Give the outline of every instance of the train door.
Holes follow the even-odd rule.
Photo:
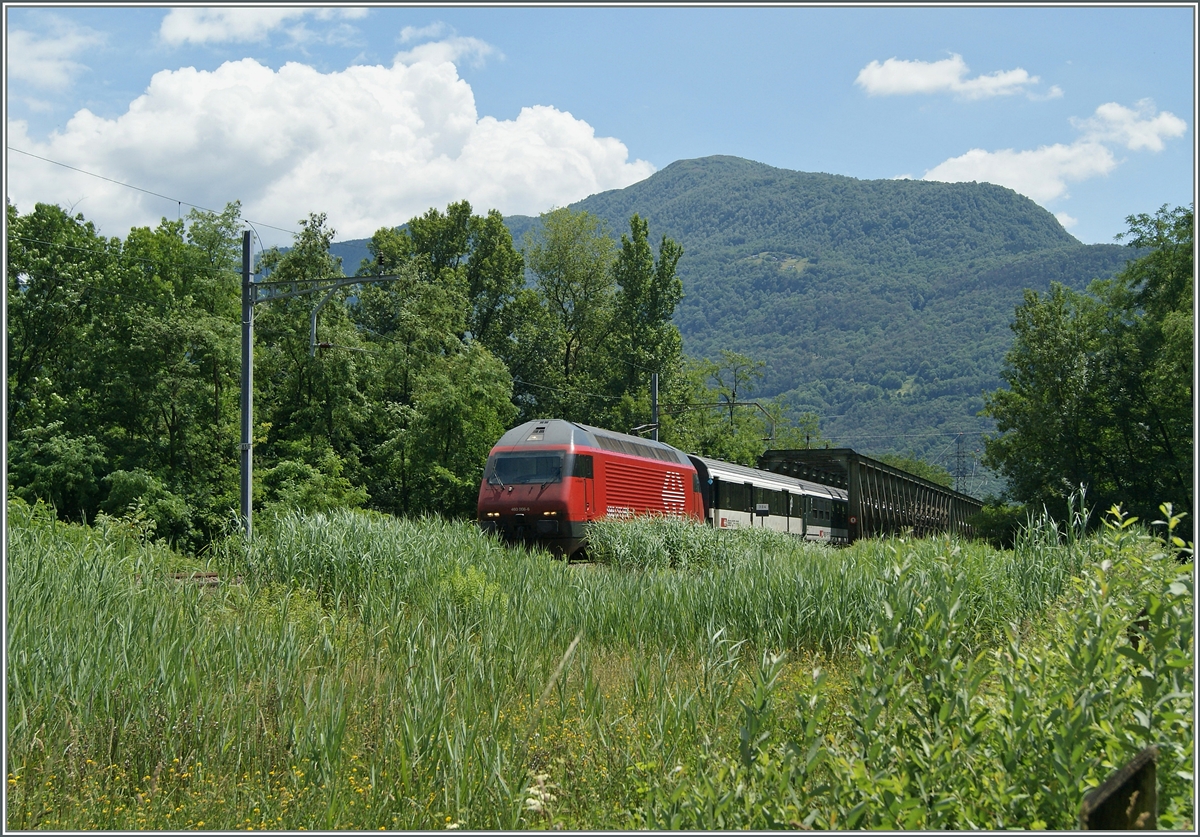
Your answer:
[[[709,480],[708,496],[709,500],[706,512],[708,525],[719,528],[721,525],[720,516],[721,504],[719,500],[720,495],[719,488],[720,479],[716,477],[710,477]]]
[[[584,486],[584,520],[589,521],[598,517],[596,506],[593,456],[589,454],[577,454],[574,461],[573,476],[581,478]]]

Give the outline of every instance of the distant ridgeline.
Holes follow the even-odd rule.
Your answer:
[[[656,247],[664,234],[684,245],[678,271],[686,293],[675,317],[688,355],[714,357],[725,347],[767,362],[758,396],[779,396],[796,410],[817,413],[825,436],[866,453],[913,452],[955,471],[955,438],[937,433],[964,432],[966,470],[990,421],[978,417],[984,391],[1000,387],[999,368],[1012,336],[1009,326],[1024,289],[1046,290],[1052,280],[1080,290],[1094,279],[1111,277],[1136,253],[1119,245],[1085,245],[1066,232],[1050,212],[1012,190],[987,183],[945,183],[914,180],[870,180],[781,169],[734,157],[715,156],[677,162],[629,187],[597,194],[571,205],[605,219],[615,239],[628,231],[628,219],[636,212],[649,221],[651,243]],[[364,240],[333,245],[349,274],[367,254]],[[517,247],[538,219],[515,215],[506,219]],[[967,485],[972,492],[993,486]]]

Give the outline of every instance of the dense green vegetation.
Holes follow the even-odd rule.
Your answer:
[[[23,829],[838,827],[923,828],[1072,827],[1083,794],[1149,742],[1160,745],[1160,823],[1192,826],[1193,581],[1178,563],[1191,512],[1192,212],[1131,217],[1131,249],[1079,245],[1047,214],[1011,191],[984,184],[857,181],[715,158],[677,163],[642,183],[528,220],[477,214],[463,201],[374,234],[356,274],[395,278],[342,290],[320,312],[316,353],[308,340],[312,296],[269,302],[256,309],[256,538],[237,535],[239,205],[109,239],[59,207],[8,208],[9,517],[7,578],[8,828]],[[518,419],[555,415],[622,430],[648,422],[650,374],[661,376],[662,438],[688,451],[751,464],[762,448],[847,443],[946,485],[951,475],[925,460],[986,408],[1001,430],[986,451],[1020,501],[1072,520],[1064,530],[1011,504],[988,507],[987,530],[1010,551],[945,538],[864,542],[839,551],[760,531],[722,532],[665,520],[596,524],[589,534],[595,564],[574,566],[493,542],[468,523],[488,447]],[[263,253],[259,273],[303,287],[344,271],[324,215],[306,217],[291,248]],[[1076,485],[1143,518],[1114,517],[1096,536],[1062,494]],[[1159,496],[1176,504],[1150,536]]]
[[[49,501],[65,515],[93,519],[100,510],[122,515],[131,503],[140,502],[163,536],[189,545],[222,532],[237,501],[238,364],[240,297],[240,255],[232,244],[240,229],[239,207],[233,203],[224,214],[190,215],[186,240],[183,222],[164,221],[158,230],[134,229],[124,242],[99,236],[92,225],[53,206],[39,205],[26,216],[7,206],[8,465],[10,490],[18,496]]]
[[[139,507],[161,537],[193,551],[222,537],[236,521],[240,367],[240,208],[232,203],[223,214],[192,212],[185,223],[165,221],[156,229],[134,229],[125,241],[98,236],[90,222],[41,203],[25,216],[8,206],[9,484],[15,496],[51,501],[65,519],[80,520]],[[472,506],[486,452],[515,416],[508,370],[480,344],[463,340],[469,303],[464,288],[452,281],[434,281],[424,253],[407,252],[391,266],[402,278],[386,287],[369,287],[349,306],[346,291],[322,310],[318,336],[335,348],[311,355],[308,316],[317,300],[300,296],[256,308],[255,426],[257,507],[318,509],[368,504],[400,515],[435,509],[457,514]],[[289,252],[267,251],[260,264],[275,279],[304,283],[342,273],[327,249],[333,234],[322,216],[309,216]]]
[[[1012,327],[1015,337],[1001,374],[1008,386],[987,396],[987,413],[996,419],[1000,433],[986,442],[986,460],[1007,477],[1011,497],[1035,507],[1061,508],[1063,483],[1085,486],[1100,505],[1119,503],[1131,513],[1147,519],[1155,513],[1153,498],[1164,498],[1186,514],[1182,535],[1192,533],[1194,290],[1194,222],[1192,209],[1163,207],[1154,217],[1143,215],[1129,217],[1131,243],[1147,252],[1111,280],[1094,284],[1085,295],[1055,283],[1044,295],[1028,289]]]
[[[1193,824],[1192,575],[1161,542],[1120,520],[1093,538],[1078,519],[1063,531],[1044,520],[1024,532],[1012,553],[949,539],[866,541],[840,551],[758,531],[720,532],[670,521],[602,524],[594,533],[603,564],[569,565],[541,553],[504,548],[469,524],[433,519],[403,521],[365,511],[283,515],[248,544],[232,538],[199,562],[149,542],[145,520],[101,516],[92,527],[60,523],[49,508],[11,501],[7,585],[7,830],[569,828],[1073,828],[1082,796],[1149,742],[1159,745],[1159,825],[1186,830]]]

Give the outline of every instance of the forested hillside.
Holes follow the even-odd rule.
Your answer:
[[[1048,211],[1010,189],[985,183],[940,183],[911,180],[865,181],[843,176],[789,171],[726,155],[677,162],[632,187],[597,194],[571,206],[600,216],[618,236],[634,212],[649,220],[655,236],[666,235],[684,246],[678,269],[685,293],[675,316],[687,354],[715,359],[721,349],[733,349],[766,363],[756,396],[777,396],[796,411],[817,413],[823,436],[868,453],[916,453],[954,470],[955,433],[963,433],[967,470],[991,421],[980,417],[984,392],[999,388],[1002,356],[1013,340],[1009,325],[1025,288],[1045,291],[1053,280],[1079,290],[1096,278],[1109,278],[1137,253],[1126,246],[1080,244]],[[505,219],[518,247],[538,219],[514,215]],[[334,245],[350,268],[365,254],[365,241]],[[995,486],[979,479],[966,487],[977,493]]]
[[[869,453],[910,451],[935,459],[953,471],[954,437],[921,434],[965,432],[968,457],[979,447],[979,432],[992,426],[979,416],[985,392],[999,387],[1002,357],[1013,337],[1008,325],[1026,287],[1042,290],[1055,280],[1075,289],[1118,271],[1133,254],[1119,245],[1085,246],[1068,234],[1048,211],[1009,189],[985,183],[938,183],[910,180],[862,181],[848,177],[788,171],[727,156],[677,162],[639,184],[591,197],[577,205],[615,224],[635,210],[685,247],[679,270],[686,291],[676,317],[687,353],[709,357],[728,347],[766,362],[760,395],[780,396],[797,410],[817,413],[825,436]]]

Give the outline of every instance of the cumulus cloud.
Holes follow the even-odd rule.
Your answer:
[[[22,81],[41,89],[55,91],[66,89],[77,75],[88,70],[87,66],[74,59],[82,52],[105,41],[103,34],[58,18],[53,18],[46,38],[22,29],[8,30],[6,44],[6,73],[10,78]]]
[[[1041,80],[1020,68],[967,78],[970,69],[960,55],[952,54],[950,58],[934,62],[890,58],[883,62],[874,60],[860,71],[855,82],[870,95],[875,96],[951,93],[965,99],[980,99],[1027,92]],[[1061,90],[1054,86],[1048,96],[1061,95]]]
[[[977,148],[945,161],[926,172],[923,179],[949,182],[984,181],[1009,187],[1040,203],[1068,197],[1068,184],[1108,174],[1120,164],[1109,145],[1119,145],[1131,150],[1161,151],[1164,147],[1163,138],[1181,136],[1187,127],[1183,120],[1168,112],[1157,113],[1151,102],[1142,99],[1134,110],[1115,103],[1107,103],[1098,107],[1091,118],[1070,120],[1083,135],[1073,143],[1043,146],[1033,150],[1018,151],[1011,149],[992,151]]]
[[[1078,219],[1071,216],[1065,212],[1055,213],[1055,217],[1064,228],[1069,230],[1078,224]]]
[[[62,130],[41,141],[29,135],[24,122],[9,122],[9,145],[120,181],[219,210],[229,200],[241,199],[245,217],[287,227],[310,211],[325,211],[341,238],[368,236],[382,226],[394,226],[430,208],[466,197],[479,212],[495,207],[505,214],[534,214],[600,191],[627,186],[652,174],[655,167],[643,160],[630,161],[628,150],[617,138],[597,137],[591,126],[569,113],[546,106],[525,107],[514,120],[477,115],[472,89],[449,61],[396,62],[391,66],[356,66],[327,74],[295,62],[274,71],[250,58],[226,63],[211,72],[189,68],[155,73],[147,90],[114,120],[80,109]],[[176,209],[165,201],[15,154],[10,159],[8,194],[23,212],[37,200],[73,205],[111,235],[123,235],[131,225],[152,225]]]
[[[265,40],[271,32],[299,19],[311,17],[321,20],[363,18],[369,10],[362,8],[321,9],[259,7],[255,8],[172,8],[162,22],[159,34],[163,41],[172,46],[188,43],[199,44],[218,42],[255,42]],[[293,38],[302,33],[292,29]]]
[[[1163,137],[1181,137],[1186,131],[1186,122],[1169,112],[1157,113],[1152,100],[1144,99],[1136,103],[1135,108],[1131,109],[1114,102],[1104,104],[1097,108],[1094,115],[1086,120],[1072,119],[1072,124],[1084,132],[1086,139],[1101,142],[1115,142],[1131,150],[1142,150],[1161,151],[1164,147]]]
[[[1066,196],[1068,183],[1108,174],[1118,164],[1110,149],[1099,143],[1079,142],[1070,145],[1058,144],[1043,146],[1035,150],[1017,151],[1010,149],[991,151],[975,148],[962,155],[945,161],[927,172],[922,179],[949,182],[980,181],[1006,186],[1040,203]]]

